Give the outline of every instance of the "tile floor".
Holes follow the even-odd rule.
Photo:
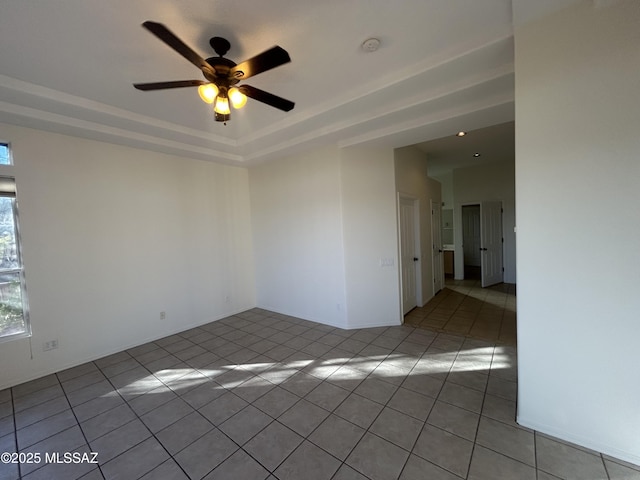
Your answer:
[[[420,312],[414,312],[404,326],[346,331],[257,309],[196,328],[0,392],[0,452],[16,452],[33,463],[0,463],[0,479],[121,479],[345,480],[574,479],[640,480],[639,468],[518,426],[514,421],[517,379],[516,356],[511,320],[513,293],[508,286],[485,291],[468,282],[453,282]],[[98,452],[97,463],[46,463],[45,454],[75,452],[79,459],[91,460],[90,452]],[[500,317],[488,322],[490,311]],[[501,308],[494,306],[499,295]]]
[[[447,280],[446,288],[423,307],[412,310],[405,318],[405,323],[413,326],[434,329],[438,331],[466,335],[504,344],[516,345],[516,315],[515,284],[501,284],[484,289],[480,287],[480,282],[476,280]]]

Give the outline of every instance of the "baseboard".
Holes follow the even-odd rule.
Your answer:
[[[313,318],[308,318],[298,313],[289,311],[280,310],[269,306],[264,306],[258,305],[254,308],[258,308],[266,311],[299,319],[329,326],[336,328],[340,328],[344,329],[345,325],[343,324],[325,320],[321,320]]]
[[[394,323],[385,322],[381,323],[371,323],[361,324],[350,326],[352,325],[348,325],[345,329],[350,330],[368,328],[390,327],[403,325],[401,324],[403,323]]]
[[[629,451],[623,450],[605,443],[596,441],[590,438],[587,438],[564,431],[542,423],[530,421],[518,415],[516,420],[519,425],[535,430],[540,433],[553,437],[563,441],[568,442],[587,449],[613,457],[622,461],[627,462],[640,467],[640,455]]]
[[[348,330],[367,328],[386,327],[403,325],[401,320],[394,322],[367,323],[354,325],[350,325],[347,318],[345,323],[338,323],[322,319],[312,318],[308,318],[296,312],[285,311],[281,311],[276,308],[274,308],[267,306],[262,306],[258,305],[256,308],[282,315],[298,318],[304,320],[337,328]]]
[[[250,310],[254,306],[250,306],[228,312],[215,317],[185,325],[181,325],[179,329],[170,329],[158,335],[153,335],[142,340],[125,344],[114,349],[109,349],[90,356],[59,365],[36,372],[23,378],[10,380],[6,383],[0,384],[0,390],[6,389],[56,373],[117,353],[166,337],[186,331],[209,323],[214,322],[245,311]]]

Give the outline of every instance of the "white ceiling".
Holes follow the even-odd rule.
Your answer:
[[[472,130],[514,120],[514,80],[511,0],[137,0],[3,0],[0,9],[0,121],[228,164],[248,165],[325,144],[399,147],[448,136],[459,130]],[[140,26],[146,19],[162,23],[205,58],[214,55],[207,41],[214,35],[226,37],[232,44],[227,56],[238,63],[277,44],[288,51],[293,62],[248,79],[246,83],[296,102],[295,109],[286,113],[250,99],[245,109],[234,111],[227,126],[215,121],[210,107],[202,102],[193,88],[146,92],[133,89],[132,83],[193,79],[203,79],[199,70]],[[382,42],[378,51],[369,54],[360,49],[361,42],[375,36]]]
[[[459,137],[453,134],[433,140],[416,144],[418,148],[427,154],[429,176],[438,177],[450,172],[454,169],[467,167],[490,163],[506,161],[515,161],[515,123],[512,121],[467,132],[465,136]]]

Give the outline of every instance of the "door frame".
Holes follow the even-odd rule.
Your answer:
[[[399,259],[398,272],[400,287],[400,309],[401,317],[404,323],[404,307],[403,303],[404,295],[404,287],[402,279],[402,230],[400,209],[402,200],[411,202],[413,207],[414,227],[414,253],[418,260],[414,262],[415,268],[415,290],[416,306],[423,306],[422,283],[422,273],[423,263],[422,258],[421,233],[420,199],[414,195],[398,192],[397,195],[397,220],[398,242],[398,257]]]
[[[480,206],[481,228],[481,236],[480,241],[483,242],[482,233],[482,206],[483,202],[492,201],[500,202],[502,205],[502,209],[504,209],[504,202],[501,198],[500,200],[488,200],[472,201],[456,204],[454,211],[454,223],[455,227],[454,231],[460,232],[460,235],[455,235],[454,240],[455,247],[454,258],[455,269],[454,274],[454,278],[458,280],[464,280],[464,258],[462,232],[463,227],[462,218],[462,207],[467,206]],[[504,271],[504,243],[502,243],[501,247],[502,265]],[[504,239],[504,223],[501,221],[501,234]],[[502,280],[504,281],[504,272],[503,270]]]

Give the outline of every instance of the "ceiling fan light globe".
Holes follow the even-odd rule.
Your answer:
[[[212,83],[202,85],[198,87],[198,92],[202,100],[206,103],[210,104],[214,103],[219,91],[216,85]]]
[[[246,95],[241,92],[238,88],[234,87],[229,89],[228,95],[234,108],[239,109],[243,107],[247,103],[247,99]]]
[[[225,115],[230,113],[230,110],[228,98],[224,97],[218,96],[215,104],[214,109],[215,112],[220,114]]]

